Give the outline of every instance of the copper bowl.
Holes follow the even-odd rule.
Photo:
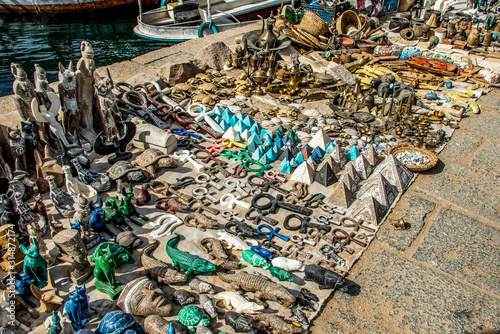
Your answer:
[[[376,43],[365,41],[361,41],[363,42],[357,42],[356,44],[359,49],[364,52],[371,53],[373,53],[374,48],[376,47]]]
[[[339,42],[345,46],[348,49],[353,47],[355,42],[354,41],[354,40],[348,37],[338,37]]]

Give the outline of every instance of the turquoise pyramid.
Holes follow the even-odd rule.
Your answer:
[[[239,134],[244,133],[242,132],[248,128],[243,124],[241,120],[240,120],[234,125],[234,128]]]
[[[245,117],[241,111],[240,110],[236,116],[240,121],[243,121]]]
[[[259,162],[264,165],[266,165],[270,162],[269,159],[265,153],[258,161]]]
[[[251,128],[255,123],[255,121],[251,117],[247,115],[247,117],[246,115],[242,122],[249,128]]]
[[[296,157],[295,156],[295,161],[297,165],[297,166],[304,162],[305,161],[303,156],[302,153],[298,153]]]
[[[225,131],[227,131],[228,130],[230,126],[226,121],[222,120],[219,124],[220,127]]]
[[[266,136],[264,140],[263,145],[266,147],[272,147],[273,143],[273,142],[270,136]]]
[[[329,144],[326,150],[326,152],[327,154],[332,152],[334,148],[337,144],[336,140],[335,140]]]
[[[275,135],[276,139],[280,139],[284,137],[285,135],[285,130],[283,126],[281,124],[277,129],[275,133]]]
[[[272,148],[273,152],[276,154],[276,158],[275,160],[280,156],[282,152],[281,148],[277,147],[279,146],[274,145]]]
[[[273,138],[273,134],[272,131],[264,129],[263,128],[260,132],[260,138],[263,139],[266,135],[270,137],[271,139]]]
[[[251,135],[248,140],[249,143],[254,143],[258,145],[262,145],[263,144],[259,136],[255,133]]]
[[[216,105],[213,110],[215,115],[220,116],[224,115],[223,114],[223,111],[221,107],[218,105]]]
[[[264,150],[263,150],[262,146],[259,146],[252,155],[252,159],[258,161],[261,159],[264,154]]]
[[[251,152],[253,153],[254,152],[260,147],[262,146],[258,144],[257,144],[254,142],[250,142],[247,147],[246,149]]]
[[[255,122],[251,127],[249,131],[252,134],[256,134],[260,136],[260,134],[261,128],[259,124]]]
[[[265,156],[266,155],[268,159],[268,163],[271,162],[275,162],[273,161],[277,160],[278,155],[271,149],[270,149],[266,152]]]
[[[298,137],[293,130],[294,129],[290,129],[290,130],[287,135],[288,138],[296,145],[300,143],[301,141]]]
[[[280,170],[281,173],[287,174],[291,174],[292,170],[292,166],[291,166],[290,162],[286,161],[285,164],[283,164],[281,169]]]
[[[360,153],[359,148],[358,150],[357,146],[353,146],[346,154],[347,158],[351,161],[353,161],[357,159],[359,157]]]
[[[286,156],[280,164],[280,166],[282,166],[286,163],[288,162],[289,164],[289,161],[287,157]]]
[[[276,142],[275,140],[274,146],[275,146],[281,149],[283,146],[283,144],[282,140],[277,140]]]
[[[233,115],[230,119],[229,122],[230,126],[234,127],[238,122],[239,121],[237,117]]]

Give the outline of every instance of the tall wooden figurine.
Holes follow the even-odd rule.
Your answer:
[[[59,79],[58,90],[61,103],[61,108],[63,113],[62,118],[63,126],[67,134],[74,134],[79,128],[81,114],[78,107],[77,94],[77,85],[76,74],[73,70],[72,62],[70,61],[67,69],[59,62],[59,71],[58,75]]]
[[[11,63],[11,72],[14,76],[15,80],[13,84],[14,97],[16,106],[21,117],[25,121],[32,117],[31,110],[31,103],[32,99],[36,97],[35,90],[33,84],[29,81],[26,73],[22,67],[17,63]]]
[[[77,73],[77,87],[78,107],[81,115],[80,122],[81,129],[80,133],[87,141],[92,142],[95,140],[96,135],[93,130],[93,113],[94,91],[94,74],[96,67],[93,59],[94,53],[93,49],[90,43],[82,40],[81,47],[82,58],[78,61],[76,75]]]
[[[96,71],[94,74],[94,81],[96,92],[97,102],[97,106],[99,113],[104,128],[104,132],[106,135],[109,142],[114,135],[119,136],[114,116],[117,114],[117,108],[114,95],[112,91],[114,85],[110,73],[107,68],[107,77],[101,77]]]

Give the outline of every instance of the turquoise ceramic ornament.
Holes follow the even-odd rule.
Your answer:
[[[224,111],[222,109],[219,105],[216,105],[213,110],[214,111],[214,115],[221,116],[222,116]]]
[[[447,81],[446,83],[446,87],[449,89],[453,88],[453,83],[451,81]]]
[[[321,147],[317,146],[313,151],[311,155],[311,157],[317,165],[318,164],[322,161],[322,160],[325,154],[325,152]]]
[[[249,143],[246,149],[250,152],[254,153],[260,146],[261,148],[261,145],[257,144],[254,142],[250,142],[250,145]]]
[[[257,150],[252,154],[252,159],[258,161],[261,159],[264,154],[264,150],[263,150],[262,146],[259,146]]]
[[[255,121],[251,117],[247,115],[243,120],[242,122],[246,125],[249,130],[255,123]]]
[[[281,170],[279,171],[282,173],[287,174],[291,174],[292,170],[292,167],[289,161],[286,161],[282,166]]]
[[[224,120],[222,120],[219,124],[220,127],[225,131],[227,131],[229,129],[230,125]]]
[[[329,144],[326,150],[326,152],[327,154],[332,152],[332,151],[337,144],[337,143],[335,140]]]
[[[254,143],[258,145],[262,145],[263,144],[262,140],[261,140],[259,135],[255,133],[253,133],[248,140],[249,143]]]
[[[261,129],[259,124],[255,122],[249,130],[250,133],[252,134],[256,134],[260,136],[260,133]]]
[[[272,141],[273,135],[272,131],[264,129],[261,129],[260,133],[260,137],[263,141],[266,136],[269,136],[271,139]]]
[[[359,148],[358,150],[357,146],[353,146],[346,154],[347,158],[351,161],[353,161],[357,159],[358,156],[359,158],[360,153]]]
[[[268,160],[267,164],[268,163],[270,163],[276,161],[278,156],[277,155],[273,150],[272,148],[268,150],[265,155],[267,156]]]
[[[230,126],[234,127],[238,122],[239,121],[237,117],[233,115],[230,119],[229,122]]]
[[[305,161],[303,156],[302,153],[298,153],[295,158],[296,167],[297,166],[298,166],[304,162]]]
[[[276,159],[274,160],[279,159],[277,158],[281,155],[282,151],[280,148],[275,145],[272,149],[275,155],[276,155]]]

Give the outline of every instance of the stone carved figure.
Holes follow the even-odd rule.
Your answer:
[[[41,67],[37,64],[35,64],[34,80],[35,84],[35,95],[37,100],[39,104],[44,105],[47,110],[49,110],[52,103],[49,98],[47,93],[49,92],[54,93],[54,91],[49,85],[48,81],[46,77],[46,71]],[[55,143],[49,136],[50,132],[50,127],[46,124],[38,124],[41,132],[41,136],[44,142],[50,144],[53,148]]]
[[[44,151],[34,123],[29,120],[21,122],[21,135],[24,142],[25,152],[25,158],[27,166],[27,170],[36,170],[36,161],[34,155],[34,151],[38,150],[40,153]]]
[[[63,304],[64,300],[59,296],[59,292],[56,287],[50,271],[48,271],[47,274],[48,280],[48,284],[42,290],[33,285],[30,286],[32,294],[40,301],[40,311],[46,313],[56,310]]]
[[[75,331],[84,328],[85,324],[89,322],[90,320],[88,301],[86,293],[85,283],[80,287],[75,285],[75,291],[68,293],[69,301],[63,306],[70,319],[73,327]]]
[[[78,61],[76,75],[78,106],[80,114],[80,134],[89,142],[94,142],[96,135],[93,130],[93,113],[94,91],[94,73],[96,69],[93,57],[94,57],[94,53],[91,43],[82,40],[80,49],[83,57]]]
[[[35,240],[37,241],[39,248],[40,255],[46,260],[48,266],[51,266],[55,264],[55,259],[51,256],[46,244],[44,240],[36,230],[31,225],[27,225],[27,230],[30,236],[30,240],[36,239]]]
[[[20,115],[23,120],[27,120],[32,117],[31,108],[31,101],[36,97],[36,93],[33,84],[29,81],[26,73],[22,67],[17,63],[11,63],[11,72],[15,79],[13,86],[14,97],[16,106]]]
[[[105,293],[109,295],[111,299],[115,299],[120,293],[125,286],[116,280],[115,275],[115,270],[118,264],[113,252],[108,244],[108,247],[100,250],[100,252],[95,251],[90,260],[95,263],[94,274],[96,281],[95,286],[98,291]]]
[[[24,274],[29,278],[33,285],[37,286],[38,288],[42,288],[47,285],[47,265],[46,261],[40,254],[38,244],[36,239],[31,239],[32,245],[28,248],[21,244],[20,247],[21,251],[26,255],[24,262]]]
[[[76,75],[73,69],[72,61],[70,61],[67,69],[59,62],[59,71],[58,75],[59,81],[58,88],[62,111],[63,113],[62,118],[63,126],[66,132],[72,134],[79,129],[80,115],[77,98],[77,84]]]
[[[164,317],[168,316],[172,314],[172,306],[168,303],[162,290],[151,280],[145,277],[139,277],[126,285],[117,301],[117,306],[125,312],[133,315],[144,316],[155,314]]]
[[[22,136],[21,131],[17,125],[16,128],[8,128],[8,143],[12,160],[13,161],[20,160],[24,169],[26,170],[26,149],[24,140]]]
[[[106,69],[108,76],[102,77],[94,71],[94,82],[96,93],[97,102],[96,106],[99,112],[100,117],[104,128],[104,132],[106,135],[109,142],[114,135],[118,136],[119,134],[114,117],[118,114],[117,108],[114,95],[112,89],[114,86],[110,73],[108,69]]]

